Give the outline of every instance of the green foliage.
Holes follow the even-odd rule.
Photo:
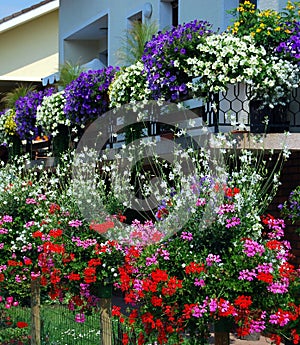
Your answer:
[[[117,51],[117,55],[118,61],[121,65],[130,65],[135,63],[141,58],[144,51],[145,44],[151,39],[153,35],[157,33],[158,29],[157,23],[148,21],[144,23],[139,21],[133,21],[130,28],[126,30],[121,40],[121,48]]]
[[[59,80],[57,83],[58,87],[60,87],[64,88],[71,82],[77,78],[84,69],[78,64],[73,64],[72,62],[68,61],[67,61],[62,65],[60,66],[59,71],[60,75]]]
[[[299,21],[299,2],[288,1],[284,10],[280,12],[269,9],[264,10],[256,9],[254,4],[249,1],[246,1],[235,9],[228,11],[236,17],[232,26],[228,28],[232,33],[240,37],[245,36],[250,34],[258,45],[263,45],[268,52],[274,52],[274,50],[282,41],[286,41],[289,37],[291,33],[291,28],[295,22]]]
[[[27,95],[28,93],[36,90],[36,87],[32,85],[19,84],[16,88],[6,94],[1,100],[4,104],[6,109],[14,109],[16,101],[21,97],[23,97]]]

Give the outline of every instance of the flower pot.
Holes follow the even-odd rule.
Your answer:
[[[259,341],[260,339],[260,333],[256,332],[255,332],[253,333],[252,333],[246,336],[242,336],[239,338],[243,340],[254,341]]]
[[[161,133],[160,136],[162,138],[164,138],[168,140],[173,140],[174,138],[174,132],[167,132],[165,133]]]
[[[224,317],[220,319],[215,321],[214,324],[214,331],[217,332],[227,332],[229,333],[231,331],[233,324],[232,320]]]

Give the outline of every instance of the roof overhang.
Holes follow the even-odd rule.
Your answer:
[[[58,9],[59,7],[59,0],[54,0],[39,7],[35,8],[28,12],[19,15],[11,19],[0,24],[0,33],[2,33],[6,31],[30,21],[35,19],[48,13]]]

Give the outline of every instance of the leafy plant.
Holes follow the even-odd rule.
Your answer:
[[[153,35],[157,33],[158,29],[158,23],[149,21],[143,22],[135,20],[131,23],[129,28],[125,32],[121,40],[121,48],[118,49],[116,54],[118,59],[118,64],[128,66],[136,63],[141,57],[144,51],[145,45],[151,39]]]

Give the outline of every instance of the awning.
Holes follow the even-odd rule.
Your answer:
[[[57,72],[55,73],[54,73],[48,76],[41,79],[42,80],[42,84],[43,86],[47,86],[48,84],[51,85],[60,80],[60,74],[61,73]]]
[[[99,59],[96,58],[80,66],[86,71],[91,70],[97,70],[102,69],[106,67]],[[60,80],[60,74],[61,73],[57,72],[43,78],[41,78],[43,87],[44,86],[51,85]]]

